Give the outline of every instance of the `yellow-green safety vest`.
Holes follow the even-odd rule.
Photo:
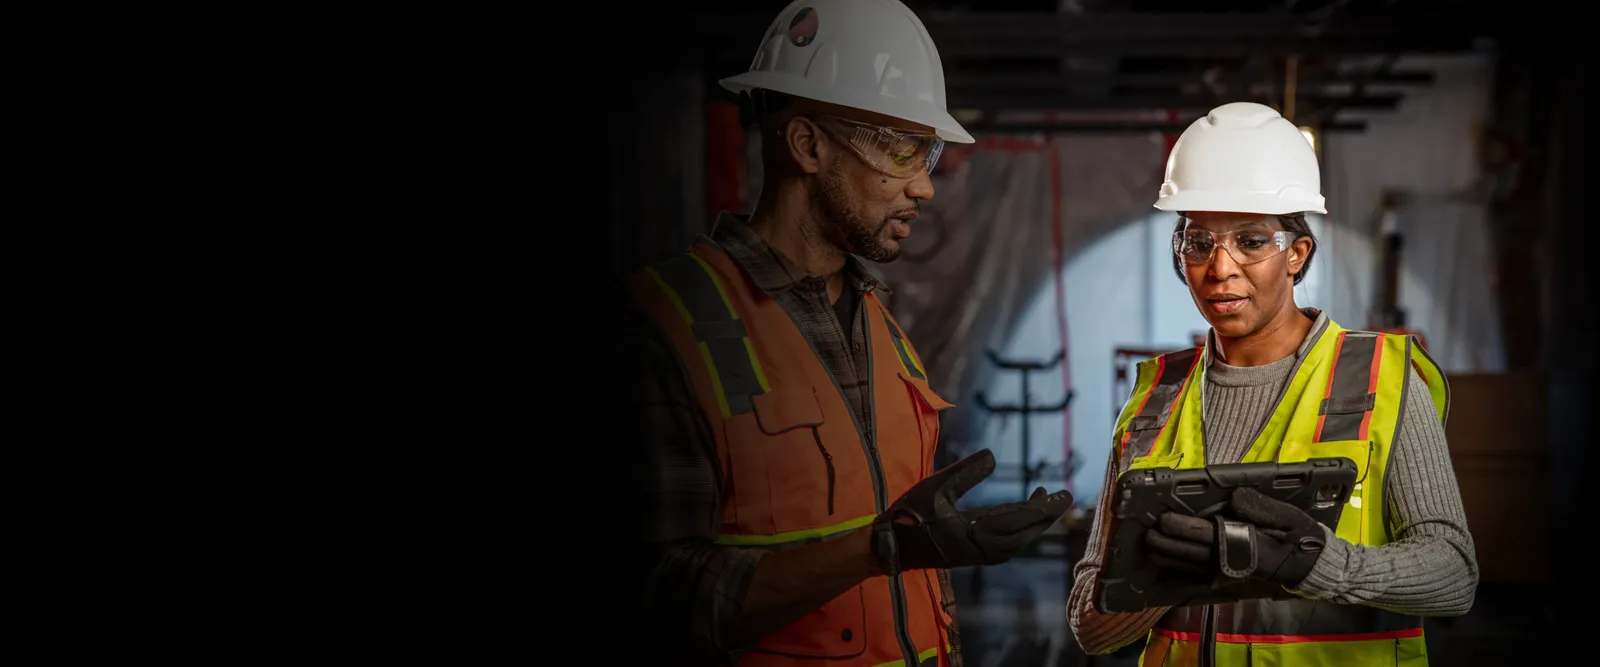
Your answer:
[[[1334,531],[1339,538],[1358,545],[1379,546],[1393,539],[1384,508],[1384,477],[1405,399],[1409,369],[1414,369],[1426,383],[1441,424],[1448,415],[1449,389],[1443,373],[1412,336],[1347,330],[1330,320],[1307,354],[1297,362],[1290,381],[1267,423],[1243,458],[1243,462],[1296,462],[1318,457],[1347,457],[1356,463],[1359,479]],[[1338,604],[1307,599],[1247,601],[1170,609],[1149,633],[1140,663],[1142,667],[1197,665],[1205,634],[1212,634],[1217,667],[1278,665],[1299,667],[1396,665],[1418,667],[1428,665],[1421,618],[1363,605]],[[1119,472],[1152,467],[1199,468],[1205,465],[1201,404],[1209,349],[1202,347],[1167,354],[1138,363],[1137,383],[1116,424],[1113,445]]]

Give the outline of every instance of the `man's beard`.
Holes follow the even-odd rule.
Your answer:
[[[889,263],[897,259],[901,253],[897,243],[891,247],[883,234],[893,219],[887,217],[874,221],[872,217],[851,206],[844,190],[842,169],[834,168],[821,179],[821,187],[813,191],[813,208],[819,218],[817,222],[826,240],[845,251],[876,263]]]

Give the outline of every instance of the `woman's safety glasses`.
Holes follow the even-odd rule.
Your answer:
[[[1294,233],[1286,231],[1237,230],[1228,232],[1218,233],[1203,229],[1189,229],[1176,232],[1173,237],[1173,251],[1188,263],[1197,265],[1210,263],[1218,245],[1223,246],[1234,262],[1240,265],[1248,265],[1269,259],[1285,251],[1297,237]]]
[[[895,178],[909,178],[920,172],[931,173],[944,147],[944,142],[932,133],[898,130],[833,116],[820,116],[810,118],[828,133],[850,148],[869,166],[882,173]]]

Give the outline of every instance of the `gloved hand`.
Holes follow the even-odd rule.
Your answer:
[[[1226,510],[1208,520],[1169,512],[1159,517],[1155,528],[1146,531],[1145,542],[1152,548],[1151,559],[1167,568],[1208,576],[1220,575],[1234,579],[1252,578],[1280,584],[1290,588],[1298,586],[1309,574],[1324,549],[1326,534],[1321,524],[1295,506],[1268,497],[1253,488],[1235,489]]]
[[[884,573],[891,574],[914,569],[990,565],[1007,561],[1041,534],[1071,507],[1073,497],[1066,490],[1047,495],[1042,487],[1036,489],[1028,501],[958,511],[954,502],[992,473],[995,466],[993,453],[984,449],[934,473],[911,488],[875,520],[873,527],[873,549]]]

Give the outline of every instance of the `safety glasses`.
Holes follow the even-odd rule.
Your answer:
[[[847,146],[872,168],[893,178],[909,178],[921,172],[931,173],[944,147],[944,142],[932,133],[892,129],[834,116],[809,117],[826,132]]]
[[[1202,229],[1185,229],[1175,233],[1172,240],[1174,252],[1189,264],[1201,265],[1210,263],[1218,246],[1223,246],[1236,264],[1245,265],[1261,262],[1276,256],[1286,250],[1297,237],[1294,233],[1286,231],[1239,230],[1217,233]]]

